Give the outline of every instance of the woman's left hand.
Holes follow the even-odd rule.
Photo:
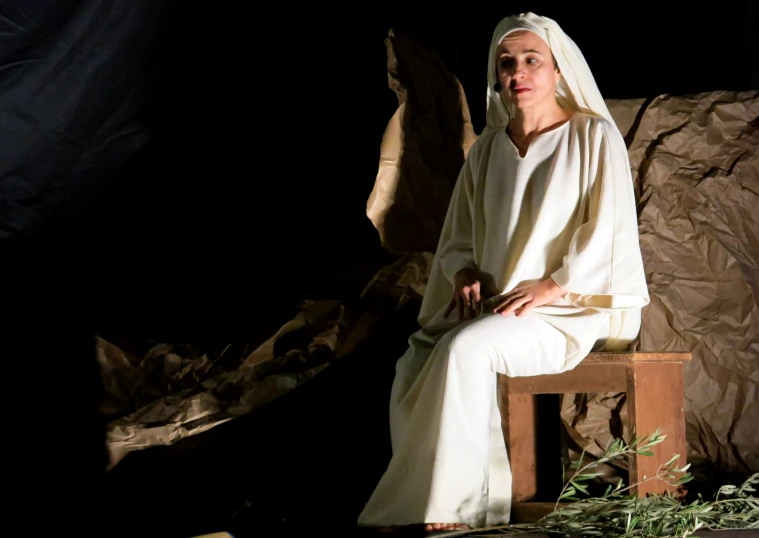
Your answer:
[[[534,308],[540,306],[547,304],[567,293],[567,291],[560,287],[556,283],[552,278],[549,278],[542,282],[530,285],[517,287],[505,294],[497,305],[492,310],[491,312],[507,316],[513,313],[518,317],[520,317]]]

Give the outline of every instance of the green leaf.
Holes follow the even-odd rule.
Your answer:
[[[707,502],[700,493],[696,492],[697,499],[685,505],[669,491],[643,498],[630,494],[623,481],[607,485],[603,497],[587,497],[588,482],[604,473],[583,472],[606,461],[617,458],[629,458],[632,454],[653,455],[649,448],[666,438],[658,430],[648,438],[636,438],[628,445],[621,439],[609,440],[607,449],[600,459],[590,463],[582,461],[571,464],[578,471],[566,483],[559,500],[571,502],[571,509],[560,509],[544,517],[536,524],[528,526],[503,526],[504,532],[537,531],[557,537],[586,536],[629,538],[661,538],[690,537],[698,528],[723,529],[759,529],[759,498],[750,495],[759,484],[759,473],[755,473],[739,487],[724,485],[717,496],[718,502]],[[677,459],[676,455],[667,462],[654,478],[672,480],[671,484],[684,484],[695,478],[687,472],[689,464],[678,470],[673,464]],[[577,498],[580,493],[585,496],[581,499]],[[719,499],[720,494],[726,497]]]
[[[598,473],[585,474],[579,475],[573,479],[573,480],[577,482],[582,481],[586,481],[591,480],[597,476],[601,476],[605,473],[598,472]]]
[[[694,479],[694,476],[690,474],[686,474],[678,480],[677,480],[676,484],[681,485],[690,482]]]
[[[571,482],[574,487],[578,490],[587,495],[588,495],[587,487],[584,485],[578,483],[572,482]]]
[[[679,459],[680,455],[679,454],[675,454],[669,461],[664,464],[665,467],[668,466],[678,459]]]

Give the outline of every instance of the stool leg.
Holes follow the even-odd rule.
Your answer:
[[[502,384],[502,422],[505,441],[512,473],[512,502],[520,502],[532,500],[537,496],[537,452],[536,405],[537,395],[527,394],[511,394],[509,390],[509,379],[503,375]]]
[[[677,454],[681,455],[674,465],[680,467],[686,464],[686,448],[684,407],[683,363],[649,363],[641,362],[630,366],[628,372],[628,385],[627,392],[630,424],[637,437],[648,436],[658,429],[667,437],[664,441],[652,447],[653,456],[632,456],[630,463],[630,485],[656,474],[659,467]],[[669,486],[661,480],[654,479],[632,488],[631,493],[643,497],[650,493],[661,494],[668,490],[674,492],[676,487]]]

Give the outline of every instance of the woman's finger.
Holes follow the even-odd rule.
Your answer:
[[[532,300],[526,303],[515,311],[515,312],[516,317],[521,317],[531,310],[536,306],[536,303]]]
[[[481,301],[481,287],[479,282],[475,282],[471,287],[472,294],[475,302],[479,304]]]
[[[493,306],[491,306],[490,311],[493,313],[498,313],[500,309],[504,308],[509,302],[508,300],[501,299],[498,303]]]
[[[496,306],[492,309],[493,314],[494,313],[499,313],[510,305],[512,301],[509,299],[506,300],[503,300]]]
[[[463,322],[468,321],[472,319],[471,310],[471,305],[465,305],[463,312],[464,312],[463,316],[461,320]]]
[[[474,319],[477,315],[480,304],[476,297],[477,297],[476,293],[473,289],[470,296],[469,318]]]
[[[497,307],[493,309],[493,312],[499,313],[510,305],[519,300],[523,296],[516,294],[506,294],[500,302]]]
[[[517,309],[530,300],[528,297],[521,297],[516,299],[509,304],[506,308],[501,309],[500,314],[504,316],[507,316],[514,312]]]
[[[512,297],[518,295],[523,295],[525,291],[528,288],[522,287],[515,287],[503,295],[506,296]]]

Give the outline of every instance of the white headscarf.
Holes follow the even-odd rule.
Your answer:
[[[494,86],[498,80],[496,74],[496,51],[501,42],[509,33],[519,30],[532,31],[547,43],[555,58],[561,73],[561,78],[556,87],[556,98],[560,106],[577,111],[600,116],[608,120],[614,125],[614,121],[603,99],[582,53],[572,39],[568,37],[554,20],[531,13],[525,13],[505,18],[499,23],[494,32],[490,47],[488,61],[488,75],[486,126],[482,133],[505,126],[514,113],[513,105],[504,103],[499,93],[495,92]]]

